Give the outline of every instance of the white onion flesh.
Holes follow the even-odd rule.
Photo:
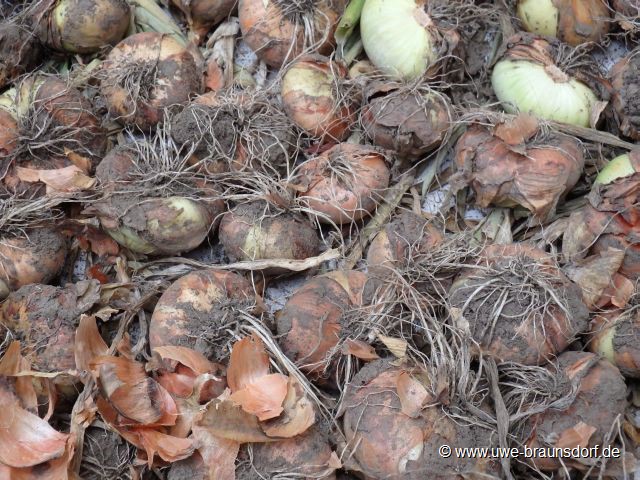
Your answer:
[[[557,33],[559,18],[559,9],[553,4],[553,0],[519,0],[517,8],[517,14],[521,21],[525,30],[529,32],[552,37],[556,37]]]
[[[636,172],[635,171],[631,162],[628,154],[623,154],[613,159],[603,168],[595,179],[595,183],[607,185],[620,178],[632,175]]]

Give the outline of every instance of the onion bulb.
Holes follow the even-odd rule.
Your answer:
[[[408,87],[392,82],[373,82],[366,87],[364,103],[360,117],[365,133],[378,146],[397,152],[401,157],[416,160],[440,145],[444,139],[452,123],[452,109],[446,96],[424,87]]]
[[[591,448],[595,446],[599,446],[599,452],[610,445],[610,431],[619,419],[623,417],[627,406],[626,395],[627,390],[624,379],[616,367],[607,361],[599,359],[596,355],[586,352],[570,351],[558,356],[557,363],[558,385],[565,385],[564,393],[573,400],[567,407],[551,407],[529,418],[524,431],[524,445],[531,448],[546,447],[559,447],[571,449],[575,447]],[[537,468],[544,471],[554,471],[559,468],[576,467],[588,468],[584,463],[584,455],[574,459],[568,457],[560,458],[554,455],[534,456],[529,461]],[[573,384],[577,385],[577,391],[572,392]]]
[[[338,140],[344,139],[349,132],[354,121],[354,109],[347,98],[341,98],[344,93],[340,91],[340,83],[346,78],[347,72],[343,66],[319,55],[305,56],[294,61],[283,75],[281,87],[282,101],[286,112],[293,122],[314,137],[327,138]]]
[[[134,125],[143,130],[148,130],[162,120],[165,108],[172,105],[186,103],[191,95],[199,92],[201,88],[201,80],[193,55],[172,36],[153,32],[145,32],[130,36],[119,43],[108,55],[102,66],[101,91],[111,114],[119,121],[127,125]]]
[[[212,27],[219,23],[231,14],[236,5],[237,0],[171,0],[185,15],[190,28],[195,35],[198,41],[204,38]]]
[[[476,354],[490,355],[502,362],[514,361],[527,365],[535,365],[544,363],[566,349],[576,335],[586,330],[589,312],[583,303],[581,290],[564,275],[545,252],[523,244],[491,245],[485,249],[478,260],[478,268],[472,267],[465,271],[456,279],[449,292],[449,299],[452,306],[461,310],[453,316],[474,340]]]
[[[639,118],[640,110],[640,99],[638,93],[638,77],[640,74],[640,59],[636,52],[632,52],[620,60],[613,66],[611,70],[612,102],[621,133],[625,136],[636,140],[640,140],[640,122]]]
[[[38,38],[34,33],[17,22],[9,21],[5,21],[0,24],[0,89],[10,84],[20,76],[34,69],[41,62],[43,54],[43,48]]]
[[[589,349],[593,352],[602,356],[616,366],[625,377],[640,378],[640,312],[637,308],[633,307],[623,312],[617,311],[605,312],[595,316],[591,326]]]
[[[363,46],[368,57],[374,65],[388,75],[405,80],[412,80],[423,76],[449,48],[447,42],[431,16],[426,13],[426,0],[367,0],[364,5],[360,20],[360,30]]]
[[[389,186],[390,172],[383,155],[373,148],[349,143],[342,143],[302,164],[298,172],[299,194],[299,201],[317,215],[320,222],[341,224],[360,220],[372,212],[382,197],[383,190]]]
[[[131,16],[131,10],[126,0],[56,0],[54,5],[43,18],[41,29],[43,42],[54,49],[74,53],[91,53],[98,52],[101,48],[118,43],[125,35],[130,26]]]
[[[219,234],[220,243],[224,246],[226,253],[234,260],[290,259],[295,260],[301,260],[318,255],[320,247],[320,240],[317,232],[306,218],[290,212],[279,211],[274,205],[261,201],[239,205],[224,215],[220,223]]]
[[[151,350],[166,345],[173,345],[191,348],[202,354],[209,359],[219,361],[227,359],[229,343],[235,340],[230,334],[241,317],[236,318],[235,308],[252,308],[256,300],[252,286],[245,278],[235,273],[212,270],[202,270],[185,275],[174,282],[159,299],[152,316],[149,327],[149,339]]]
[[[278,68],[304,52],[317,52],[325,55],[330,52],[334,42],[333,35],[341,12],[345,5],[345,0],[240,0],[238,8],[239,21],[243,39],[258,56],[262,60],[270,66]]]
[[[599,42],[608,31],[610,18],[609,8],[605,0],[518,0],[517,14],[526,31],[550,37],[555,37],[573,46],[579,45],[586,42]]]
[[[528,210],[539,218],[546,218],[555,212],[556,205],[578,182],[584,167],[584,157],[581,145],[574,137],[557,133],[544,134],[536,119],[528,115],[521,116],[502,122],[491,128],[479,123],[471,125],[456,143],[455,162],[466,184],[471,185],[476,195],[476,201],[482,207],[493,205],[507,208],[519,206]]]
[[[555,63],[553,59],[552,45],[539,38],[529,39],[525,36],[517,36],[509,43],[510,47],[494,67],[491,79],[494,92],[507,112],[531,113],[543,119],[561,122],[585,127],[589,127],[596,120],[594,117],[598,107],[598,98],[591,88],[562,70]]]

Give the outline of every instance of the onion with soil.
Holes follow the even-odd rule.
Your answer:
[[[616,366],[625,377],[640,378],[640,311],[634,306],[625,311],[618,311],[604,312],[595,316],[591,325],[589,349],[593,352],[602,356]]]
[[[470,266],[456,279],[449,292],[452,317],[459,327],[466,331],[473,341],[475,355],[489,355],[501,362],[517,362],[527,365],[538,365],[549,361],[567,348],[577,335],[587,329],[589,312],[583,303],[581,290],[566,277],[545,252],[523,244],[496,245],[485,247],[475,266]]]
[[[555,37],[573,46],[579,45],[586,42],[599,42],[608,33],[610,20],[609,8],[606,2],[602,0],[518,0],[517,14],[525,29],[530,32],[550,37]]]
[[[446,95],[437,92],[424,85],[410,87],[397,83],[376,81],[367,86],[364,97],[364,103],[360,116],[360,120],[368,137],[378,146],[397,152],[399,156],[413,160],[417,160],[440,145],[446,137],[453,121],[452,107]]]
[[[301,260],[318,255],[320,248],[320,241],[318,233],[307,219],[298,214],[279,210],[276,206],[263,201],[238,205],[222,217],[219,232],[219,240],[232,260],[251,260],[282,259]]]
[[[19,21],[10,19],[0,24],[0,89],[4,88],[22,75],[31,71],[40,64],[43,54],[43,49],[37,37],[28,26],[20,25]]]
[[[640,140],[640,122],[638,118],[640,111],[640,100],[638,94],[638,89],[637,80],[640,73],[640,57],[637,50],[628,54],[616,63],[612,68],[610,73],[611,81],[613,105],[621,134],[636,140]]]
[[[212,27],[216,25],[226,18],[231,15],[237,3],[237,0],[171,0],[184,14],[191,30],[199,43],[208,34]]]
[[[390,171],[383,155],[373,148],[349,143],[343,143],[335,146],[320,155],[309,160],[301,165],[297,173],[297,180],[299,190],[298,201],[316,215],[321,222],[342,224],[363,219],[374,211],[390,181]]]
[[[101,91],[111,114],[119,121],[127,125],[134,125],[143,130],[148,130],[163,120],[165,109],[172,105],[186,103],[191,95],[197,94],[201,89],[201,80],[193,55],[172,36],[153,32],[146,32],[133,35],[120,42],[108,55],[102,66]]]
[[[239,0],[238,12],[243,39],[260,58],[271,67],[279,67],[304,52],[327,54],[331,51],[334,43],[333,35],[341,12],[346,2],[342,0]]]

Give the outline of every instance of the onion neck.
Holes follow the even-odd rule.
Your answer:
[[[544,67],[545,72],[551,77],[554,82],[559,83],[565,83],[569,82],[570,78],[567,74],[560,69],[560,68],[553,64]]]

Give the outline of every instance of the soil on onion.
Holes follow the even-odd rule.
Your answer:
[[[207,107],[194,106],[183,110],[172,119],[171,126],[171,132],[175,141],[183,145],[194,145],[197,153],[220,153],[229,158],[234,157],[238,136],[238,128],[236,124],[236,113],[230,108],[220,108],[215,113]]]

